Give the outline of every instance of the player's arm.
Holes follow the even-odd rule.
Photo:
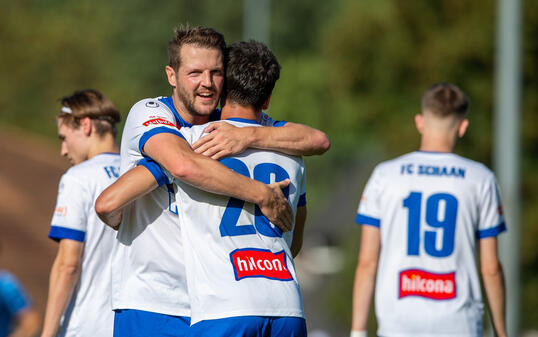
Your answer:
[[[307,215],[307,210],[306,206],[302,206],[297,208],[296,216],[295,221],[295,226],[294,228],[291,249],[292,256],[295,258],[299,253],[302,248],[303,240],[304,229]]]
[[[353,296],[352,319],[352,333],[363,332],[367,331],[368,318],[372,300],[374,294],[377,269],[381,245],[380,230],[376,226],[361,225],[361,239],[360,248],[354,283]]]
[[[146,142],[143,149],[144,153],[160,164],[177,179],[203,190],[214,193],[233,197],[257,204],[262,212],[270,221],[284,230],[291,230],[293,216],[291,208],[281,189],[289,185],[289,180],[279,182],[267,185],[234,172],[218,162],[213,160],[208,157],[195,153],[186,141],[182,138],[169,133],[161,133],[153,136]]]
[[[17,312],[14,330],[7,337],[32,337],[36,336],[39,331],[40,325],[41,324],[39,314],[34,308],[30,307],[18,313]]]
[[[489,237],[480,239],[480,265],[483,282],[489,306],[493,327],[497,336],[503,337],[506,336],[505,305],[505,290],[503,269],[498,257],[497,242],[497,237]]]
[[[328,150],[330,146],[330,142],[326,134],[321,131],[308,126],[289,122],[280,127],[237,127],[225,122],[211,123],[204,131],[209,134],[203,137],[193,144],[193,148],[197,152],[216,159],[243,152],[247,148],[255,148],[276,151],[292,155],[318,155],[322,154]]]
[[[58,252],[51,269],[49,281],[49,289],[43,328],[41,336],[43,337],[56,336],[59,328],[60,320],[70,300],[81,273],[81,263],[84,244],[83,242],[67,239],[62,239],[59,243],[59,247]]]
[[[121,222],[123,208],[131,202],[155,189],[158,185],[156,178],[145,166],[137,166],[124,174],[102,192],[97,199],[95,205],[95,209],[100,219],[106,224],[114,229],[118,229]]]

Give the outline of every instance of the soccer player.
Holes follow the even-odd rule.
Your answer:
[[[294,268],[293,256],[299,252],[306,214],[304,165],[301,159],[275,152],[250,149],[239,155],[225,158],[221,162],[235,171],[266,183],[290,179],[292,184],[285,190],[297,216],[298,222],[296,231],[284,233],[272,226],[254,204],[203,191],[177,180],[178,187],[177,198],[181,210],[178,214],[184,248],[185,260],[193,326],[189,329],[188,336],[307,336],[300,292]],[[229,48],[226,81],[226,93],[221,117],[236,127],[259,126],[262,108],[267,108],[272,90],[280,72],[280,66],[274,56],[264,44],[253,42],[235,43]],[[168,180],[158,168],[150,168],[155,162],[145,159],[144,164],[128,172],[120,178],[115,186],[122,186],[122,198],[134,198],[133,191],[144,193],[143,187],[154,188],[158,181]],[[203,135],[207,125],[201,125],[181,129],[181,134],[190,144]],[[154,179],[147,169],[156,174]]]
[[[159,163],[176,178],[206,190],[227,195],[258,204],[263,214],[280,226],[288,229],[293,222],[291,209],[280,188],[289,184],[285,181],[267,185],[233,172],[221,164],[194,152],[178,131],[177,127],[186,127],[207,122],[211,116],[217,119],[219,111],[215,109],[220,97],[224,76],[223,51],[225,47],[224,38],[220,33],[208,28],[177,28],[174,39],[169,43],[170,64],[165,68],[173,96],[142,100],[133,106],[126,121],[121,149],[122,157],[121,171],[126,172],[142,159],[148,157]],[[113,251],[112,299],[115,312],[115,336],[150,336],[180,335],[189,325],[190,309],[186,285],[180,229],[177,223],[181,205],[176,205],[173,185],[165,184],[125,207],[118,235],[118,243]],[[263,130],[276,135],[271,143],[275,148],[289,146],[292,150],[320,153],[328,149],[328,141],[323,133],[301,125],[289,123],[282,127]],[[96,204],[96,210],[106,222],[118,226],[125,203],[120,202],[122,195],[112,188],[105,191]],[[255,142],[260,137],[252,137],[250,146],[266,146]],[[278,124],[264,115],[263,119],[266,125]],[[135,187],[143,187],[139,182]]]
[[[465,134],[469,122],[465,117],[468,107],[468,100],[464,92],[452,84],[440,83],[432,86],[423,94],[421,114],[415,115],[415,124],[421,136],[420,150],[380,164],[375,169],[366,186],[360,201],[356,222],[362,225],[361,243],[354,285],[352,328],[351,336],[365,336],[371,301],[375,290],[375,305],[379,336],[482,336],[483,307],[476,261],[476,250],[479,249],[481,273],[495,331],[498,336],[506,336],[505,321],[505,294],[502,268],[497,255],[497,235],[506,230],[498,187],[493,173],[483,165],[452,153],[457,140]]]
[[[61,99],[62,110],[57,116],[58,135],[61,140],[61,154],[69,159],[73,166],[62,177],[60,181],[57,202],[50,228],[49,237],[59,242],[58,251],[50,272],[49,289],[42,337],[57,336],[112,336],[113,328],[113,314],[110,303],[110,253],[114,239],[115,232],[98,219],[94,209],[95,200],[100,193],[119,176],[120,157],[115,143],[116,125],[121,119],[119,112],[110,100],[97,91],[89,89],[76,92]]]
[[[28,337],[36,336],[39,331],[40,325],[40,317],[36,310],[34,309],[29,297],[24,289],[15,276],[5,270],[0,269],[0,337],[9,337],[13,336]]]

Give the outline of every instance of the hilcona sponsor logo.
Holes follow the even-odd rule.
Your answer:
[[[293,278],[286,265],[286,257],[284,251],[273,253],[269,250],[255,249],[248,249],[239,249],[230,253],[230,257],[234,270],[236,280],[240,280],[244,278],[255,277],[260,277],[277,280],[284,281],[292,280]]]
[[[438,300],[454,299],[456,295],[455,272],[443,274],[431,273],[426,271],[415,269],[400,271],[399,282],[399,297],[401,298],[409,296],[418,296]]]
[[[175,124],[165,119],[161,118],[152,118],[143,123],[144,126],[155,125],[166,125],[175,127]]]

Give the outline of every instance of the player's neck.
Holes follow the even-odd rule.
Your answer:
[[[421,138],[420,151],[431,152],[444,152],[449,153],[453,152],[456,142],[456,138],[448,135],[433,135],[423,134]]]
[[[115,142],[114,138],[111,133],[106,133],[101,139],[95,134],[96,139],[91,143],[88,153],[88,160],[95,156],[102,153],[118,153],[119,149]]]
[[[227,102],[222,108],[221,115],[221,119],[238,118],[253,120],[259,122],[260,117],[261,115],[261,111],[257,111],[251,107],[246,107],[236,103],[232,102]]]

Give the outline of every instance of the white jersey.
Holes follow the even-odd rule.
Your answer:
[[[376,283],[375,305],[380,336],[481,336],[483,309],[479,279],[476,264],[476,239],[495,236],[506,229],[504,220],[499,192],[493,173],[483,165],[451,153],[422,152],[418,151],[380,164],[375,169],[365,188],[358,210],[356,223],[379,227],[381,232],[381,248]]]
[[[159,184],[158,188],[138,199],[125,208],[121,224],[114,249],[112,271],[112,303],[114,309],[134,309],[178,316],[190,316],[190,309],[186,284],[185,268],[183,261],[183,248],[178,220],[178,211],[182,211],[175,202],[175,194],[172,186],[162,171],[157,172],[150,166],[146,166],[154,175]],[[177,127],[190,127],[191,125],[182,119],[175,108],[171,97],[141,100],[132,107],[126,120],[121,143],[121,174],[137,165],[144,157],[141,150],[146,142],[153,136],[160,133],[169,133],[182,137]],[[264,117],[267,126],[278,123],[267,117]],[[217,119],[218,109],[212,118]]]
[[[182,230],[188,285],[192,311],[191,324],[203,320],[239,316],[273,316],[304,317],[301,297],[293,260],[289,247],[293,233],[289,232],[283,234],[263,216],[257,206],[232,198],[205,192],[184,183],[178,181],[177,199],[181,209],[179,214]],[[289,189],[283,192],[289,195],[289,200],[295,213],[299,203],[304,201],[305,183],[304,165],[301,158],[270,151],[248,150],[241,154],[221,160],[223,164],[241,174],[266,183],[283,180],[290,177],[291,183]],[[206,126],[202,125],[180,130],[188,142],[192,143],[201,137]],[[236,126],[252,126],[255,122],[242,119],[227,120]]]
[[[51,223],[49,237],[55,240],[68,239],[79,241],[84,243],[80,278],[62,319],[59,336],[105,336],[112,336],[113,328],[113,315],[110,302],[110,253],[115,237],[114,231],[103,223],[98,217],[94,209],[96,199],[105,188],[115,181],[119,174],[120,159],[118,154],[110,153],[102,153],[69,169],[61,178],[55,211]]]

